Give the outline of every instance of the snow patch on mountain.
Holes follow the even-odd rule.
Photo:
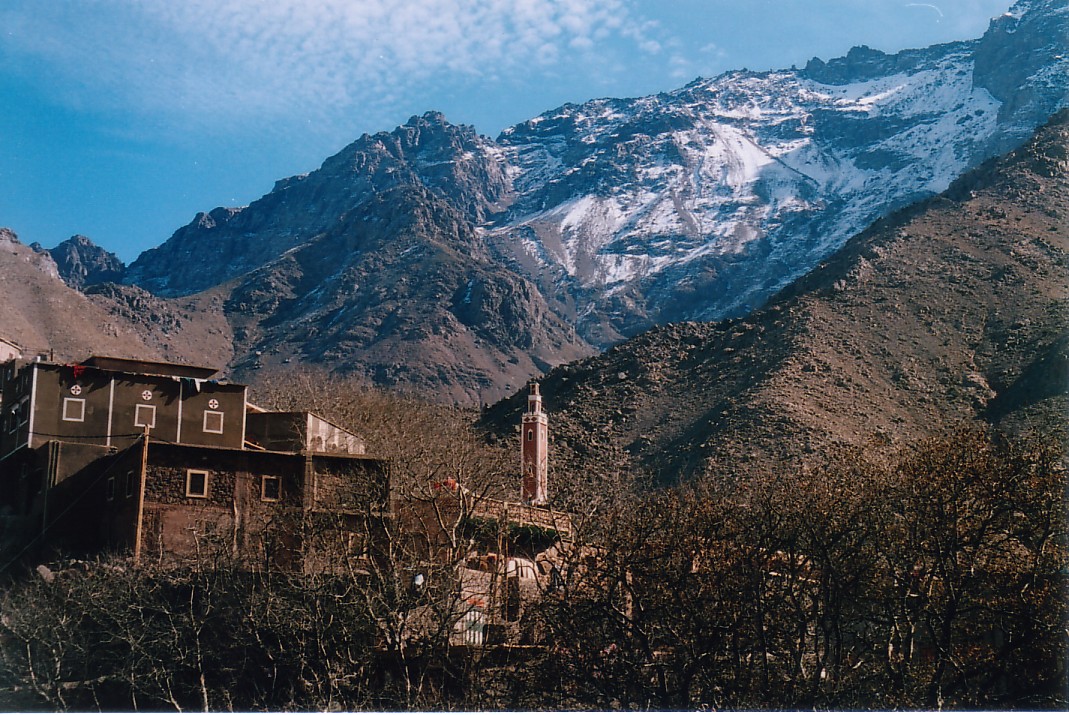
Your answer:
[[[955,43],[912,53],[898,70],[835,85],[817,81],[796,70],[759,73],[733,72],[665,94],[629,100],[599,99],[580,105],[566,105],[503,132],[499,139],[514,194],[510,210],[489,225],[487,235],[507,253],[511,244],[537,263],[531,274],[568,275],[577,301],[606,301],[630,289],[642,295],[662,281],[685,282],[690,271],[702,272],[715,282],[752,256],[765,256],[744,268],[756,286],[712,300],[687,316],[718,317],[790,282],[886,211],[939,191],[983,156],[986,141],[998,132],[1001,102],[973,81],[975,43]],[[895,59],[864,48],[857,58]]]

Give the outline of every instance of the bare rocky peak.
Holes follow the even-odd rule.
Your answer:
[[[194,293],[256,269],[291,249],[337,228],[377,196],[400,186],[421,186],[459,211],[472,223],[480,222],[488,209],[501,199],[506,187],[501,167],[489,153],[486,140],[469,127],[448,124],[440,113],[427,113],[390,132],[365,135],[325,161],[318,171],[277,182],[273,191],[244,208],[219,208],[199,215],[160,246],[145,252],[130,267],[124,282],[143,286],[154,293],[173,296]]]
[[[46,251],[39,250],[33,246],[24,246],[18,238],[17,234],[9,228],[0,227],[0,246],[9,249],[10,256],[17,262],[31,267],[35,270],[51,278],[59,278],[59,271],[55,262]]]
[[[101,283],[121,281],[125,271],[125,265],[117,256],[94,244],[87,236],[75,235],[48,251],[55,262],[60,275],[70,287],[81,290],[87,286]]]

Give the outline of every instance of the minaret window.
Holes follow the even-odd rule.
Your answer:
[[[533,430],[528,430],[527,437],[528,442],[533,440],[533,434],[534,436]]]

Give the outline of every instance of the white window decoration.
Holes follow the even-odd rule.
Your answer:
[[[70,394],[77,396],[82,393],[83,389],[78,383],[70,387]]]
[[[142,400],[148,401],[152,399],[153,395],[151,390],[145,389],[141,394]]]
[[[187,471],[186,488],[186,497],[207,498],[209,493],[209,472],[205,470],[188,469]]]
[[[220,411],[205,410],[203,418],[203,431],[207,433],[222,434],[224,430],[224,413]]]
[[[85,399],[75,398],[64,398],[62,419],[65,421],[80,422],[84,422],[85,414]]]
[[[134,426],[139,427],[143,427],[154,428],[156,419],[156,407],[153,405],[146,405],[138,404],[135,408]]]

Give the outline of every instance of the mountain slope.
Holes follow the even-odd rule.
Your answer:
[[[542,394],[553,421],[555,463],[577,475],[602,451],[621,448],[666,481],[708,473],[726,473],[748,462],[761,463],[820,452],[832,443],[898,443],[966,421],[985,420],[1013,429],[1062,426],[1069,403],[1069,312],[1069,111],[1063,111],[1024,146],[961,177],[943,194],[876,223],[829,260],[747,318],[711,323],[686,323],[656,328],[595,357],[551,371],[542,381]],[[508,435],[524,402],[519,394],[488,411],[485,423]]]
[[[813,266],[880,215],[946,188],[956,176],[985,158],[1012,149],[1067,101],[1069,10],[1061,1],[1018,2],[1014,13],[995,19],[982,39],[890,54],[856,47],[845,57],[826,63],[813,59],[805,69],[761,73],[733,72],[665,94],[632,100],[607,99],[565,106],[506,130],[500,138],[517,194],[506,215],[491,227],[501,251],[538,280],[548,296],[563,288],[575,300],[577,329],[602,347],[654,324],[683,319],[705,320],[743,314]]]
[[[410,184],[386,190],[337,227],[233,283],[225,308],[235,330],[237,350],[248,357],[237,364],[237,375],[248,375],[248,370],[294,360],[338,366],[341,371],[362,373],[381,385],[420,391],[436,401],[474,403],[493,401],[519,387],[529,375],[594,352],[552,312],[533,285],[493,262],[484,243],[458,211],[424,188]]]
[[[306,359],[338,370],[361,370],[385,384],[425,389],[440,384],[449,398],[482,399],[488,391],[502,395],[524,377],[659,324],[744,315],[839,248],[847,239],[883,214],[946,188],[954,177],[994,153],[1016,145],[1069,98],[1069,8],[1057,0],[1021,0],[979,39],[889,55],[863,47],[831,61],[812,60],[804,69],[761,73],[733,72],[657,96],[567,105],[506,130],[494,141],[431,112],[389,132],[363,136],[308,174],[279,181],[271,192],[248,206],[206,212],[130,265],[123,280],[166,298],[221,290],[235,331],[235,364],[241,374],[277,359]],[[490,302],[478,311],[452,297],[485,284]],[[387,225],[412,233],[427,250],[397,251],[408,239],[383,233]],[[407,324],[431,313],[429,333]]]
[[[191,364],[217,366],[226,364],[232,355],[230,330],[222,314],[221,306],[199,298],[168,301],[151,295],[139,288],[106,284],[90,288],[87,295],[67,286],[51,255],[22,244],[10,230],[0,228],[0,335],[19,344],[28,354],[49,353],[58,361],[78,361],[95,354],[165,360]]]

